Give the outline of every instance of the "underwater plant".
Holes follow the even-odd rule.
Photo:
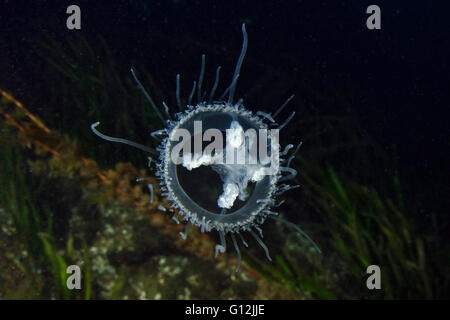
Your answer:
[[[199,227],[202,232],[218,231],[220,242],[215,248],[215,256],[226,251],[226,236],[229,235],[238,258],[237,272],[241,262],[240,250],[235,235],[239,237],[244,246],[248,245],[241,233],[248,232],[263,249],[268,260],[271,261],[268,248],[264,242],[261,226],[268,218],[279,221],[295,229],[311,242],[320,254],[320,249],[310,237],[296,225],[278,217],[278,213],[271,210],[282,204],[274,202],[277,197],[287,191],[299,187],[285,183],[297,176],[297,171],[289,166],[300,148],[301,142],[295,147],[289,143],[282,151],[278,142],[278,131],[283,129],[294,117],[295,112],[291,113],[287,119],[280,124],[276,122],[278,116],[294,96],[289,97],[277,110],[273,115],[262,111],[254,113],[244,107],[242,98],[235,102],[234,96],[241,68],[247,48],[248,42],[245,24],[242,24],[243,42],[241,51],[237,61],[231,83],[217,101],[214,97],[219,84],[221,67],[217,67],[215,80],[208,96],[202,89],[205,67],[205,55],[202,55],[201,67],[198,81],[195,81],[185,106],[181,103],[180,92],[180,74],[176,78],[176,98],[178,111],[172,114],[166,103],[162,102],[164,114],[157,106],[131,68],[131,74],[151,105],[153,110],[164,125],[163,129],[152,132],[151,136],[160,143],[156,149],[127,140],[104,135],[97,130],[98,122],[92,124],[91,129],[97,136],[108,141],[126,144],[147,152],[157,157],[156,174],[159,178],[162,195],[171,203],[170,208],[159,207],[161,211],[168,211],[173,214],[173,220],[178,224],[177,213],[186,224],[184,233],[180,232],[181,237],[185,240],[191,225]],[[252,163],[234,161],[223,163],[223,158],[232,154],[231,158],[235,159],[235,151],[251,151],[255,146],[254,140],[247,136],[247,131],[258,132],[265,131],[267,135],[260,139],[263,143],[264,152],[269,145],[271,160],[276,159],[275,163],[262,161],[260,147],[260,159],[254,159],[247,153]],[[212,206],[189,190],[199,191],[202,177],[223,188],[219,197],[216,191],[217,206]],[[220,135],[208,134],[209,129],[227,133],[226,148],[213,148],[209,156],[204,155],[209,146],[196,148],[196,140],[199,135],[210,142],[214,136],[214,144]],[[204,170],[207,166],[218,175],[206,179],[204,174],[186,179],[184,176],[194,174],[192,169]],[[187,187],[187,180],[195,180],[196,186]],[[150,197],[153,201],[153,185],[149,183]],[[194,140],[194,153],[190,154],[192,135]],[[207,188],[209,193],[214,192],[213,188]],[[197,103],[192,102],[196,93]],[[185,152],[179,157],[181,148]],[[188,134],[189,138],[184,139],[184,134]],[[149,167],[153,158],[149,157]],[[182,143],[175,143],[182,138]],[[179,158],[174,162],[174,155]]]

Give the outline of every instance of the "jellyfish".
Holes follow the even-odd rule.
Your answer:
[[[162,128],[150,134],[159,143],[155,149],[129,140],[105,135],[98,131],[99,122],[91,123],[91,130],[99,137],[108,141],[126,144],[149,153],[149,166],[152,161],[156,164],[156,175],[159,180],[161,195],[171,203],[169,210],[162,206],[157,207],[162,211],[171,213],[173,221],[180,223],[176,216],[181,217],[186,228],[179,234],[185,241],[191,226],[199,227],[201,232],[218,232],[220,242],[215,247],[215,256],[226,252],[229,239],[237,255],[236,273],[241,265],[240,243],[248,247],[243,234],[250,234],[262,248],[268,260],[271,261],[269,250],[263,239],[262,226],[268,218],[278,221],[296,230],[312,244],[317,252],[321,252],[317,244],[297,225],[279,217],[276,210],[284,201],[277,202],[278,197],[287,191],[300,186],[288,184],[298,173],[290,165],[300,147],[301,142],[295,147],[290,143],[281,150],[278,133],[294,118],[295,110],[284,121],[278,122],[279,115],[294,97],[290,96],[273,114],[262,111],[252,112],[244,106],[242,99],[235,100],[235,91],[248,44],[248,39],[245,24],[242,24],[243,42],[231,82],[224,92],[216,99],[216,93],[220,80],[221,65],[216,69],[214,82],[208,93],[203,87],[206,55],[202,54],[200,71],[184,106],[180,96],[180,75],[176,75],[176,88],[175,93],[177,110],[172,112],[164,100],[160,109],[139,80],[132,67],[130,71],[135,81],[161,122]],[[186,186],[184,177],[198,168],[207,168],[220,178],[218,184],[221,191],[216,200],[215,208],[207,207],[193,199],[193,192]],[[153,185],[149,183],[150,201],[153,201]],[[213,141],[205,147],[204,141]],[[225,144],[223,137],[226,132]],[[259,148],[259,153],[255,152]]]

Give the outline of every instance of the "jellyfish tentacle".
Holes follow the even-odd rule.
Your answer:
[[[166,132],[165,129],[159,129],[161,130],[156,130],[150,133],[151,137],[160,142],[161,140],[158,136],[162,135]]]
[[[154,203],[153,202],[154,197],[153,184],[149,184],[147,185],[150,193],[150,203]]]
[[[294,159],[296,154],[301,146],[302,146],[303,142],[301,141],[300,141],[296,148],[289,158],[287,160],[287,167],[290,167],[290,164],[293,159]]]
[[[248,245],[241,233],[237,232],[241,240],[241,241],[244,245],[244,246],[248,248]]]
[[[126,139],[113,137],[105,135],[98,131],[96,128],[100,123],[101,122],[94,122],[96,123],[92,123],[90,127],[91,129],[96,135],[105,140],[113,142],[125,144],[150,153],[154,155],[158,155],[158,152],[152,148],[148,147],[145,146]]]
[[[208,104],[211,104],[213,100],[214,95],[219,83],[219,79],[220,75],[221,66],[219,66],[216,71],[216,76],[215,81],[212,88],[208,101]]]
[[[274,118],[278,117],[277,116],[286,106],[295,96],[293,93],[278,109],[274,114],[273,117]]]
[[[288,144],[280,154],[280,156],[285,156],[288,152],[293,146],[292,144]]]
[[[241,263],[241,259],[242,260],[239,248],[233,233],[231,233],[231,237],[235,250],[237,254],[238,259],[238,263],[235,272],[237,273],[239,271]]]
[[[271,257],[270,257],[268,248],[267,247],[259,236],[251,230],[250,229],[250,233],[255,239],[258,243],[263,249],[265,251],[266,257],[269,261],[272,261]]]
[[[223,101],[226,95],[230,92],[231,88],[231,83],[227,88],[222,94],[219,99],[219,100]],[[239,75],[238,76],[239,78]]]
[[[231,104],[233,100],[236,87],[239,76],[240,70],[247,50],[248,42],[248,37],[246,32],[245,23],[242,24],[243,42],[241,52],[237,62],[236,66],[231,85],[230,86],[230,90],[228,99],[228,103],[230,103]]]
[[[204,54],[202,54],[202,59],[201,66],[198,83],[197,87],[197,91],[198,103],[202,102],[201,101],[201,89],[204,75],[205,67],[205,61],[206,55]]]
[[[291,113],[291,114],[283,124],[278,127],[278,130],[282,130],[292,119],[295,115],[295,111]]]
[[[300,227],[293,223],[284,219],[278,217],[272,216],[269,217],[272,219],[278,221],[292,228],[293,228],[309,241],[314,247],[319,254],[321,254],[322,253],[318,245],[309,237],[307,233],[303,231]]]
[[[169,120],[173,119],[172,118],[170,114],[168,105],[164,102],[166,101],[162,101],[162,104],[166,113],[166,116],[167,114]]]
[[[130,70],[134,79],[138,85],[138,86],[145,96],[150,103],[153,109],[161,120],[166,127],[166,122],[156,105],[151,97],[146,90],[137,77],[132,67]]]
[[[152,180],[155,178],[151,177],[144,177],[140,178],[136,178],[135,182],[136,181],[137,182],[141,182],[147,180]]]
[[[217,244],[215,247],[215,259],[220,251],[220,253],[225,253],[226,251],[226,243],[224,233],[221,229],[219,232],[219,233],[221,244]]]
[[[289,174],[289,175],[281,177],[278,181],[280,182],[288,180],[290,180],[296,177],[297,173],[298,172],[294,169],[287,167],[280,167],[280,171],[283,172],[288,172]]]
[[[256,115],[259,116],[260,116],[268,120],[272,123],[275,123],[275,121],[273,117],[272,117],[270,113],[268,113],[261,111],[256,112]]]
[[[182,110],[182,106],[180,96],[180,74],[177,74],[176,77],[176,99],[178,108],[181,113]]]
[[[186,240],[187,238],[188,233],[191,226],[191,224],[192,223],[188,222],[185,227],[185,230],[183,234],[183,232],[179,232],[180,235],[183,240]]]
[[[175,214],[172,216],[172,220],[177,224],[179,224],[179,220],[177,218]]]
[[[192,100],[195,93],[196,87],[197,82],[194,79],[193,84],[193,86],[189,96],[188,99],[188,105],[191,105]],[[181,109],[180,111],[182,111]]]

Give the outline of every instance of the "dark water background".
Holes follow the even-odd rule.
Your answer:
[[[269,92],[271,100],[275,101],[274,94],[278,97],[278,106],[290,93],[297,93],[297,108],[307,103],[307,97],[298,96],[299,84],[289,79],[302,72],[302,64],[314,68],[317,76],[334,85],[338,93],[344,85],[351,86],[354,93],[351,107],[340,104],[321,106],[320,112],[327,112],[344,113],[349,110],[360,118],[366,132],[389,152],[395,150],[399,165],[427,185],[441,184],[441,191],[448,191],[449,129],[448,123],[449,91],[449,20],[446,14],[444,1],[376,1],[382,12],[382,29],[371,31],[366,28],[366,8],[373,2],[325,1],[178,1],[78,1],[82,14],[82,31],[70,31],[65,28],[66,10],[71,1],[2,1],[0,51],[0,84],[23,100],[32,98],[42,102],[47,98],[41,94],[49,90],[40,87],[45,71],[34,50],[36,40],[46,35],[56,39],[67,40],[79,33],[92,40],[98,33],[103,36],[114,54],[118,67],[127,70],[132,63],[137,61],[147,66],[167,92],[173,93],[175,73],[182,72],[185,93],[189,90],[191,81],[197,77],[201,53],[206,53],[210,75],[218,64],[225,64],[223,74],[231,74],[241,43],[240,23],[246,22],[250,40],[248,53],[238,88],[238,95],[245,95],[247,87],[266,75],[264,69],[276,74],[256,93],[251,96],[251,103],[269,111],[277,106],[266,102],[265,95]],[[432,205],[441,201],[444,193],[428,201]],[[257,59],[258,63],[256,71],[246,69],[256,69],[252,62]],[[86,119],[87,124],[96,119]]]
[[[41,40],[50,38],[65,43],[76,40],[81,35],[94,46],[100,35],[104,38],[114,57],[119,73],[127,77],[131,65],[144,65],[163,92],[169,95],[166,102],[175,106],[175,74],[182,73],[182,93],[187,94],[199,72],[201,53],[207,54],[206,84],[212,83],[216,65],[222,65],[224,83],[229,83],[242,42],[241,23],[246,21],[249,38],[249,46],[237,90],[237,97],[243,97],[249,110],[273,111],[292,93],[296,94],[295,107],[297,118],[288,128],[286,142],[293,143],[306,135],[301,120],[313,115],[348,116],[357,120],[357,133],[374,146],[378,146],[392,169],[399,169],[404,189],[418,202],[417,223],[430,224],[430,212],[437,214],[442,233],[448,240],[449,178],[449,116],[450,96],[449,92],[450,20],[448,5],[445,1],[205,1],[175,0],[171,1],[0,1],[0,88],[11,92],[31,110],[45,120],[57,115],[63,106],[45,104],[51,91],[46,78],[48,66],[36,54]],[[366,8],[373,3],[379,5],[382,13],[382,30],[367,30],[366,25]],[[81,7],[82,29],[70,31],[66,27],[66,7],[75,3]],[[324,160],[336,166],[360,154],[345,153]],[[72,121],[86,123],[86,128],[94,121],[112,122],[121,114],[111,114],[109,119],[78,118]],[[359,168],[362,177],[370,174],[373,168],[370,162]],[[136,140],[141,141],[149,134],[143,130]],[[303,153],[320,146],[308,147],[306,142]],[[321,93],[325,92],[328,99],[321,101]],[[115,162],[121,155],[115,155],[110,161]]]

